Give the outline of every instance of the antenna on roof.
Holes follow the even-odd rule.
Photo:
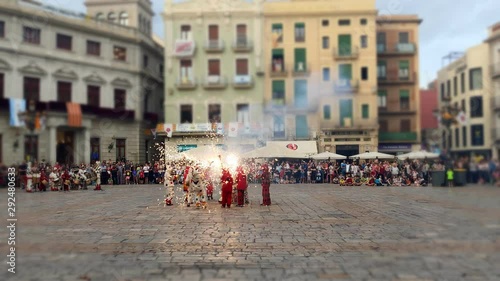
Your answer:
[[[449,64],[457,59],[461,58],[464,54],[463,52],[451,52],[446,56],[442,57],[442,67]]]

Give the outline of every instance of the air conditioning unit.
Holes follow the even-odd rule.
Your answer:
[[[216,76],[212,75],[213,76],[208,76],[207,81],[210,84],[219,84],[220,82],[220,76]]]
[[[250,76],[246,75],[237,75],[239,76],[235,76],[234,81],[235,84],[246,84],[250,83]]]

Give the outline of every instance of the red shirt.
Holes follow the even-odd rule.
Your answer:
[[[237,189],[240,190],[245,190],[247,186],[247,175],[245,173],[241,172],[237,174]]]

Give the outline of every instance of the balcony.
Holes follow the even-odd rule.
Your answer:
[[[334,86],[333,84],[334,89],[334,93],[354,93],[358,92],[359,88],[359,82],[356,80],[348,80],[344,79],[342,80],[338,80],[334,81]]]
[[[404,109],[399,106],[396,108],[390,106],[388,107],[378,107],[378,111],[379,115],[389,116],[398,115],[412,115],[416,114],[416,109],[409,107],[411,108]]]
[[[224,41],[220,40],[209,40],[205,42],[204,48],[207,53],[216,53],[223,52],[225,47]]]
[[[270,66],[270,77],[287,77],[288,73],[284,64],[275,64]]]
[[[235,77],[234,75],[233,86],[236,89],[248,89],[253,87],[254,83],[253,77],[250,75],[236,75]]]
[[[387,46],[386,44],[377,44],[377,53],[380,55],[412,55],[416,54],[417,50],[416,45],[413,43],[397,43],[391,46]]]
[[[181,78],[178,78],[176,81],[175,85],[177,89],[182,90],[191,90],[196,89],[197,85],[197,82],[195,78],[192,78],[185,77]]]
[[[353,60],[358,58],[359,56],[359,51],[358,47],[352,47],[351,50],[340,49],[338,48],[333,48],[333,56],[335,60]]]
[[[379,132],[379,141],[382,142],[393,142],[391,141],[399,142],[403,141],[412,142],[416,142],[417,140],[417,133],[415,132]]]
[[[235,40],[232,45],[232,48],[234,52],[248,52],[252,51],[253,47],[253,42],[251,42],[248,38],[244,37],[240,37]]]
[[[211,75],[213,76],[207,76],[204,81],[203,86],[204,88],[208,90],[215,89],[225,89],[227,86],[227,81],[225,77],[221,76]]]
[[[310,74],[310,67],[308,63],[300,62],[299,62],[295,64],[295,68],[293,70],[293,76],[296,77],[300,77],[309,76]]]
[[[500,78],[500,63],[495,63],[497,64],[492,64],[490,67],[490,71],[492,79],[493,78]]]
[[[412,73],[407,70],[409,69],[397,69],[393,70],[388,70],[386,74],[384,76],[380,76],[378,77],[378,81],[379,85],[408,85],[415,84],[417,81],[417,73],[415,72]]]

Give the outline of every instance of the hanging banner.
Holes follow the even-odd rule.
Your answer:
[[[25,125],[24,119],[19,116],[26,113],[26,100],[22,99],[10,99],[9,104],[10,102],[10,126],[15,127],[24,127]]]
[[[168,133],[167,134],[167,137],[170,138],[172,137],[173,131],[173,124],[169,123],[165,124],[164,125],[164,132]]]
[[[237,137],[238,135],[238,123],[236,122],[230,122],[229,124],[229,128],[228,137]]]

